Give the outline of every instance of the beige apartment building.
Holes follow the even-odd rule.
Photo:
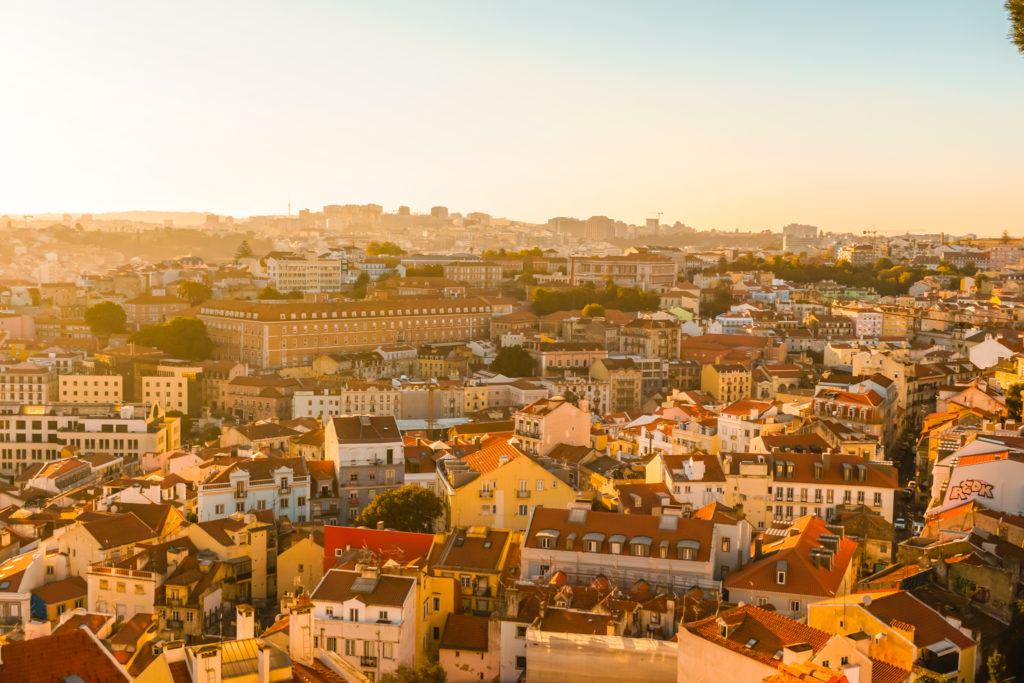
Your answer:
[[[123,399],[123,378],[119,375],[60,375],[58,381],[58,394],[60,403],[121,403]]]
[[[480,298],[449,299],[433,297],[405,297],[386,300],[353,301],[336,303],[212,301],[203,305],[197,317],[205,324],[221,358],[239,360],[256,368],[265,368],[307,364],[320,354],[372,350],[383,344],[405,343],[420,344],[488,338],[492,306]]]
[[[183,376],[148,376],[142,378],[143,402],[148,404],[157,403],[166,411],[179,411],[184,414],[188,414],[189,408],[188,384],[189,380]]]
[[[476,287],[489,288],[496,287],[502,280],[502,269],[499,264],[483,261],[459,261],[444,265],[444,278]]]
[[[572,285],[577,286],[591,282],[601,287],[610,278],[617,286],[638,288],[642,290],[667,291],[676,285],[678,266],[674,261],[654,254],[631,254],[620,256],[594,257],[578,257],[570,259],[570,277]]]
[[[0,364],[0,402],[14,402],[24,404],[45,404],[54,400],[57,396],[57,376],[53,369],[39,364],[28,362]]]

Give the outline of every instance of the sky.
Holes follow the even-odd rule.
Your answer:
[[[0,0],[0,214],[150,210],[206,211],[237,216],[277,213],[338,203],[371,203],[424,211],[435,205],[537,222],[556,216],[606,215],[636,224],[656,215],[702,229],[778,229],[791,222],[811,223],[827,231],[908,231],[1024,235],[1024,57],[1011,46],[1002,0],[730,1],[352,2],[342,0],[199,2]]]

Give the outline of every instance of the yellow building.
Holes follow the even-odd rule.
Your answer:
[[[564,508],[576,499],[577,491],[569,483],[571,473],[563,463],[552,462],[545,466],[520,450],[508,436],[491,436],[482,441],[480,450],[461,459],[442,461],[442,484],[446,500],[450,526],[470,526],[493,527],[524,531],[532,511],[536,506]]]
[[[954,680],[972,683],[975,679],[976,644],[973,639],[947,621],[943,616],[909,592],[898,590],[891,591],[855,593],[811,604],[808,611],[808,625],[831,633],[850,634],[862,631],[870,637],[869,653],[872,658],[940,680]]]
[[[44,584],[31,591],[33,602],[45,607],[47,620],[55,625],[65,612],[75,609],[86,607],[88,588],[86,581],[82,577],[73,576],[65,579]],[[33,611],[37,610],[34,605]]]
[[[751,396],[751,372],[741,364],[716,364],[707,364],[702,368],[701,377],[701,390],[710,395],[718,402],[729,404]]]
[[[316,529],[311,532],[293,531],[289,546],[277,556],[277,597],[279,602],[286,592],[312,592],[323,578],[324,570],[322,558],[324,557],[323,529]]]
[[[234,595],[226,597],[235,601],[261,601],[276,596],[276,579],[275,568],[268,566],[268,551],[276,551],[276,534],[274,524],[263,521],[252,514],[236,514],[225,518],[192,524],[187,527],[188,537],[198,549],[212,551],[218,559],[230,565],[234,571],[235,584]]]
[[[908,309],[900,307],[887,307],[882,309],[882,328],[881,335],[885,337],[895,337],[906,338],[909,331],[913,329],[913,317],[908,313]]]
[[[471,527],[457,527],[448,533],[436,534],[428,561],[428,567],[437,577],[455,579],[463,611],[487,617],[498,608],[498,591],[502,574],[507,570],[511,551],[521,544],[522,532],[503,529],[493,529],[481,526]]]

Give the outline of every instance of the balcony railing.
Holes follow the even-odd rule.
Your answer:
[[[378,658],[375,656],[367,656],[365,655],[360,657],[360,666],[364,667],[375,668],[378,662]]]
[[[235,489],[232,496],[236,499],[247,499],[247,490],[241,490]]]
[[[484,498],[494,498],[494,491],[489,489],[481,489],[479,492],[479,497]]]
[[[166,628],[169,630],[181,630],[183,627],[183,622],[180,620],[166,620]]]
[[[516,494],[517,498],[523,499],[530,498],[531,494],[531,490],[518,490]]]

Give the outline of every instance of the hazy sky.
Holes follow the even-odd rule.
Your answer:
[[[777,228],[792,221],[817,224],[826,230],[909,230],[1024,234],[1024,58],[1009,44],[1002,0],[757,1],[575,2],[343,2],[193,2],[0,0],[0,213],[135,210],[203,210],[236,215],[285,212],[290,191],[293,210],[331,203],[379,203],[389,211],[404,203],[421,212],[434,204],[539,222],[553,216],[604,214],[638,224],[655,212],[700,228]]]

